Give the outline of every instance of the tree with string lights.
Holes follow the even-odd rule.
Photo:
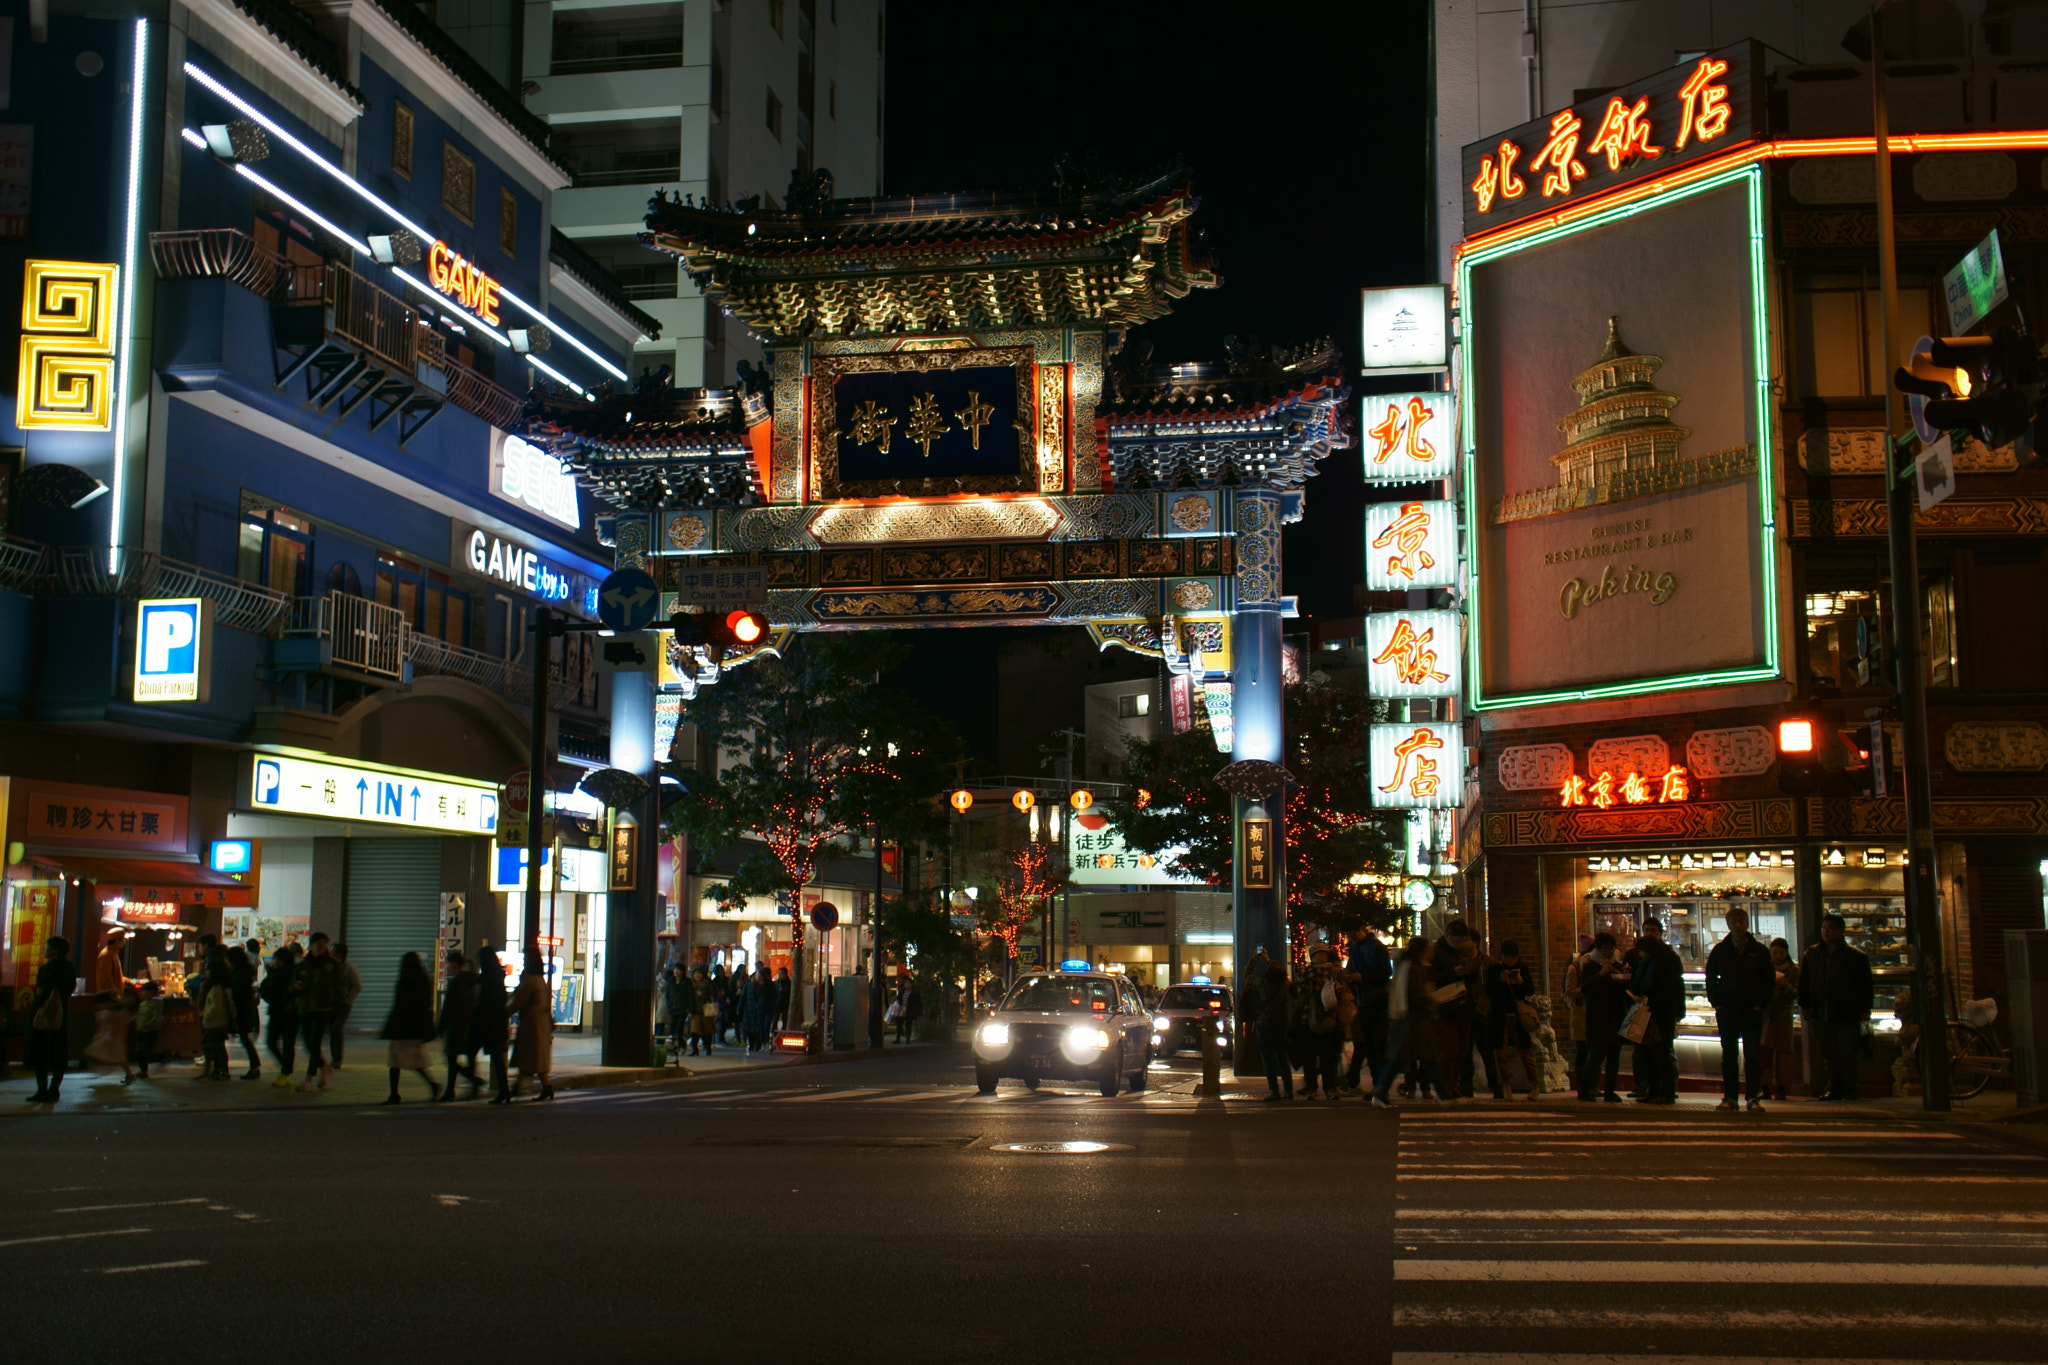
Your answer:
[[[1032,841],[1006,855],[1007,869],[995,880],[995,904],[981,908],[981,929],[1004,945],[1007,962],[1014,962],[1017,955],[1017,941],[1022,928],[1040,914],[1045,901],[1059,890],[1065,876],[1054,843]]]

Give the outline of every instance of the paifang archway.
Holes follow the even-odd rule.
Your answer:
[[[1062,623],[1084,625],[1098,642],[1160,658],[1234,713],[1233,759],[1281,757],[1281,525],[1300,518],[1305,485],[1322,455],[1351,444],[1341,355],[1327,340],[1296,352],[1235,350],[1223,363],[1149,367],[1150,347],[1131,331],[1220,277],[1193,253],[1189,221],[1199,202],[1181,172],[1124,191],[834,200],[822,171],[777,210],[655,197],[642,243],[675,255],[711,302],[753,329],[769,350],[765,371],[745,367],[735,390],[652,387],[597,398],[545,393],[529,406],[526,436],[572,464],[597,496],[617,509],[612,534],[619,564],[647,567],[668,590],[687,572],[741,565],[766,569],[776,631]],[[1285,945],[1285,869],[1248,888],[1242,855],[1234,859],[1234,953]],[[653,895],[641,893],[638,914],[612,909],[613,957],[624,982],[652,979],[632,942],[652,940]],[[684,695],[716,680],[716,670],[678,684],[654,709],[672,728]],[[1248,803],[1236,802],[1239,855]]]

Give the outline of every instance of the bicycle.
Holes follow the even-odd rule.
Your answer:
[[[1948,1020],[1946,1030],[1949,1052],[1950,1089],[1953,1098],[1966,1099],[1982,1093],[1994,1079],[2006,1079],[2011,1077],[2011,1053],[2001,1046],[1989,1027],[1998,1014],[1995,1002],[1985,1000],[1964,1003],[1963,1018]]]

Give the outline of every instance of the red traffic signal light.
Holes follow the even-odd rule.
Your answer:
[[[669,619],[668,625],[678,645],[697,646],[721,652],[751,650],[767,639],[769,624],[763,613],[749,609],[736,609],[720,617],[677,610]]]
[[[733,646],[748,647],[758,643],[766,637],[769,623],[761,613],[748,609],[737,609],[727,614],[723,622],[724,632]]]
[[[1814,749],[1814,723],[1808,718],[1789,718],[1780,721],[1778,729],[1778,747],[1780,754],[1811,754]]]
[[[1818,790],[1820,776],[1819,729],[1814,719],[1806,716],[1788,716],[1780,719],[1777,729],[1778,783],[1782,793],[1798,795],[1810,794]]]

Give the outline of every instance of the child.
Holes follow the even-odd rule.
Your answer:
[[[133,1016],[125,997],[109,990],[100,992],[97,998],[95,1015],[96,1033],[84,1052],[87,1060],[107,1064],[118,1064],[122,1070],[124,1086],[132,1083],[134,1076],[127,1054],[127,1037],[129,1025]]]
[[[136,1035],[135,1057],[141,1078],[149,1078],[149,1066],[162,1025],[162,1011],[161,988],[155,980],[145,980],[140,985],[141,997],[136,1009],[135,1025]]]

